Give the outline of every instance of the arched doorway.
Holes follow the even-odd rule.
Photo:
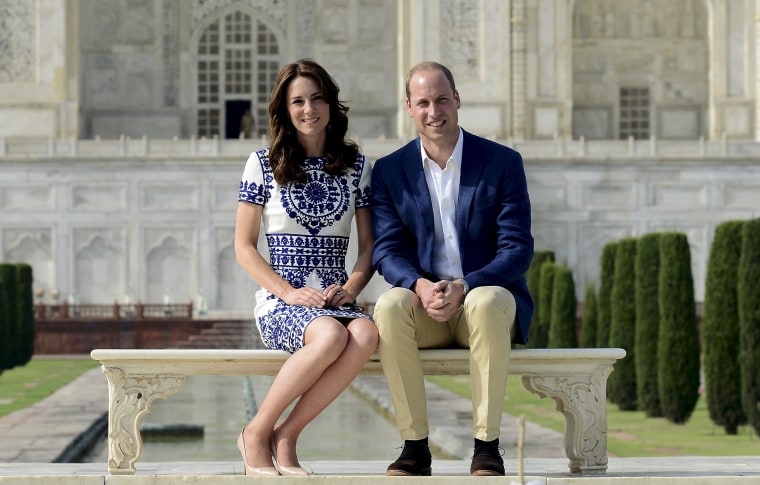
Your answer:
[[[246,12],[234,11],[222,16],[207,25],[200,37],[197,48],[196,82],[197,88],[196,132],[199,137],[237,138],[241,136],[244,116],[249,109],[252,120],[251,137],[265,135],[267,128],[267,107],[275,78],[279,69],[279,46],[275,35],[265,22]]]

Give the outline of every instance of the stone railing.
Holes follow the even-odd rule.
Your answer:
[[[18,138],[10,139],[0,138],[0,159],[93,158],[187,158],[200,157],[241,158],[256,150],[268,145],[268,138],[250,139],[191,138],[187,139],[152,139],[146,136],[135,139],[123,136],[118,139],[24,139]],[[561,158],[618,159],[641,158],[658,158],[698,160],[726,157],[735,158],[751,158],[760,157],[760,142],[722,139],[716,140],[697,139],[681,140],[661,140],[654,138],[643,140],[596,140],[557,138],[541,140],[516,140],[512,139],[496,140],[521,152],[525,158],[552,159]],[[392,151],[407,141],[396,138],[374,138],[359,140],[363,152],[374,159]]]

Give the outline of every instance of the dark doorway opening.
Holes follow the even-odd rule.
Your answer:
[[[250,117],[251,103],[249,100],[228,100],[225,104],[225,124],[226,128],[225,133],[225,138],[240,138],[243,125],[243,118],[247,111]],[[255,132],[254,128],[251,132]]]

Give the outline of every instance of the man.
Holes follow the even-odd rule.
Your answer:
[[[406,106],[420,136],[395,152],[378,160],[373,168],[371,205],[375,238],[373,264],[393,288],[381,295],[373,313],[380,332],[379,354],[393,399],[398,427],[405,444],[400,457],[388,467],[387,475],[431,475],[431,460],[424,380],[418,348],[469,347],[472,388],[474,452],[470,470],[472,475],[505,475],[499,437],[511,342],[525,343],[534,306],[524,277],[533,256],[530,205],[522,159],[516,151],[462,130],[458,125],[459,96],[450,70],[435,62],[424,62],[410,69],[406,84]]]

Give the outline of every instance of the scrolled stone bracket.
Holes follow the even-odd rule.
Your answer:
[[[122,368],[103,365],[102,372],[108,380],[109,392],[108,437],[108,468],[110,474],[131,475],[135,473],[135,462],[140,458],[142,451],[142,440],[140,432],[140,425],[143,415],[150,413],[151,402],[157,398],[164,399],[180,390],[184,385],[185,377],[181,375],[160,375],[154,374],[142,375],[126,374]]]
[[[557,411],[563,413],[565,420],[565,449],[571,472],[586,474],[604,474],[608,465],[607,448],[606,381],[613,369],[613,365],[598,365],[590,375],[521,375],[521,383],[525,389],[541,398],[548,397],[555,401]]]

